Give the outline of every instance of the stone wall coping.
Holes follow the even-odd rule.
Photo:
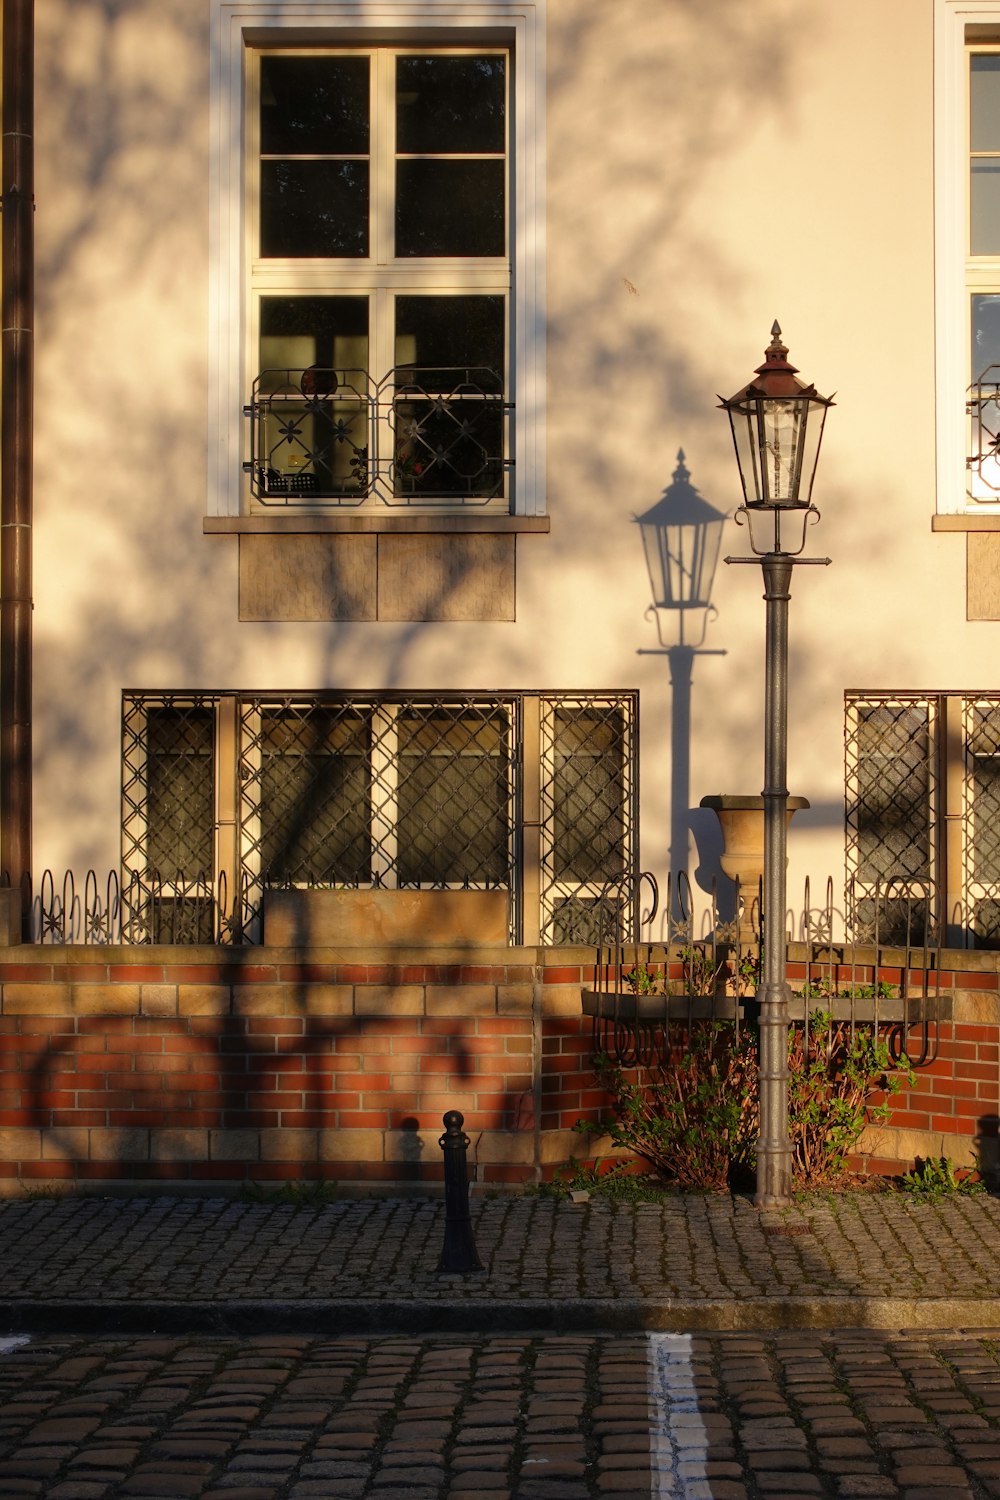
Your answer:
[[[500,945],[420,946],[373,945],[283,948],[261,945],[158,945],[21,944],[0,947],[0,967],[33,965],[59,967],[89,965],[140,967],[165,966],[187,968],[206,966],[256,970],[300,965],[390,967],[421,965],[429,967],[570,967],[593,968],[595,957],[592,947],[571,946],[550,948]]]
[[[394,968],[408,966],[477,968],[579,968],[587,975],[593,971],[596,956],[593,947],[576,945],[556,947],[461,944],[453,946],[420,946],[372,945],[282,948],[262,945],[157,945],[17,944],[0,947],[0,972],[7,966],[50,968],[91,966],[112,968],[169,967],[189,969],[208,966],[234,971],[288,968],[296,965]],[[907,950],[884,947],[877,954],[880,969],[908,968],[913,973],[927,967],[933,971],[1000,976],[1000,951],[951,949]],[[825,949],[811,949],[802,942],[788,944],[788,962],[795,964],[811,959],[814,965],[833,962],[844,966],[871,967],[877,958],[874,947],[834,943]],[[627,965],[637,960],[659,963],[679,956],[680,945],[654,944],[626,945],[623,956]]]

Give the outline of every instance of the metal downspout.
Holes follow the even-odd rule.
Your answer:
[[[3,0],[2,190],[2,230],[0,234],[0,321],[0,630],[0,865],[15,888],[31,870],[32,792],[32,443],[34,280],[33,97],[34,93],[33,0]]]

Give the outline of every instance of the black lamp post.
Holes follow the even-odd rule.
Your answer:
[[[775,321],[763,364],[756,369],[755,379],[728,400],[719,398],[730,419],[744,497],[736,519],[747,523],[752,557],[725,558],[727,563],[761,562],[766,606],[765,672],[763,949],[761,978],[757,993],[759,1005],[759,1089],[760,1135],[758,1144],[756,1206],[764,1208],[785,1206],[791,1199],[791,1148],[788,1133],[788,1057],[789,991],[786,966],[787,695],[788,613],[792,567],[796,564],[829,565],[830,558],[803,558],[807,524],[820,518],[810,499],[826,413],[833,402],[797,378]]]
[[[726,515],[708,503],[692,483],[683,450],[679,451],[671,482],[658,501],[638,518],[653,599],[646,613],[655,617],[661,651],[640,654],[666,654],[670,667],[672,695],[670,868],[672,875],[686,874],[690,780],[691,699],[694,656],[723,653],[702,650],[712,606],[711,597]],[[674,881],[671,916],[679,916],[679,890]]]

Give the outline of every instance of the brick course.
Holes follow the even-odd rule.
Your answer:
[[[395,961],[340,962],[337,955],[305,958],[279,950],[255,950],[253,964],[240,963],[232,950],[82,950],[23,947],[0,951],[0,1181],[7,1192],[23,1181],[240,1182],[332,1177],[364,1183],[432,1182],[441,1177],[441,1115],[451,1107],[464,1111],[472,1161],[482,1181],[526,1182],[548,1173],[584,1144],[570,1129],[580,1116],[599,1117],[606,1102],[593,1074],[591,1022],[581,1014],[580,988],[594,982],[586,950],[491,950],[475,963],[422,952]],[[1000,1106],[1000,1005],[994,954],[975,954],[938,975],[944,1004],[937,1058],[917,1075],[917,1086],[892,1100],[892,1119],[866,1142],[873,1166],[910,1167],[915,1150],[970,1160],[974,1141],[995,1135]],[[849,982],[861,984],[872,971],[850,966]],[[880,967],[879,974],[898,984],[900,971]],[[671,974],[681,965],[659,960]]]

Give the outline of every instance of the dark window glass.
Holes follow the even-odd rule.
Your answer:
[[[401,884],[507,886],[509,874],[508,781],[508,724],[505,710],[479,712],[430,710],[401,712],[397,719],[398,767],[398,876]]]
[[[302,57],[266,56],[261,58],[261,83],[260,148],[263,155],[363,155],[369,152],[369,60],[365,57],[354,58],[330,56]]]
[[[600,884],[625,872],[625,727],[620,710],[556,708],[554,716],[554,755],[552,793],[553,821],[553,874],[556,879]]]
[[[270,882],[366,884],[371,878],[370,812],[370,730],[367,715],[318,708],[263,711],[261,719],[261,867]]]
[[[213,870],[214,728],[213,713],[209,708],[150,708],[147,721],[147,822],[146,841],[147,869],[157,872],[162,880],[210,878]]]
[[[369,166],[367,161],[280,160],[261,163],[261,217],[260,252],[263,257],[363,257],[368,255]]]
[[[504,298],[500,296],[459,295],[455,296],[404,296],[395,298],[396,320],[395,346],[397,366],[413,366],[428,375],[432,369],[444,374],[451,371],[490,370],[498,379],[497,389],[502,390],[504,366]]]
[[[502,491],[504,443],[503,374],[504,298],[496,296],[400,297],[396,299],[396,372],[395,376],[393,478],[395,495],[489,497]]]
[[[400,160],[397,165],[396,250],[399,256],[466,256],[470,257],[501,256],[505,253],[504,164],[500,160]]]
[[[401,153],[503,153],[505,149],[505,60],[502,56],[407,56],[396,59],[397,111],[397,151]]]
[[[368,299],[364,296],[267,296],[260,299],[260,369],[304,369],[313,366],[341,371],[368,369]]]
[[[858,875],[865,881],[928,877],[930,873],[930,812],[931,742],[929,712],[925,705],[886,704],[858,709],[856,760]]]

